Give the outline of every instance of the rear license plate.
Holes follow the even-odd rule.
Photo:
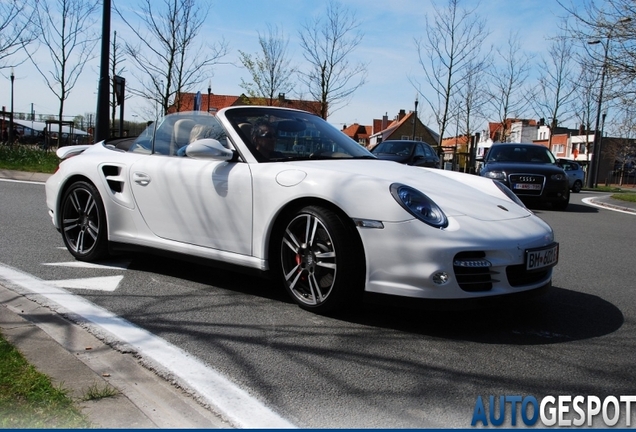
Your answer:
[[[547,247],[528,250],[526,252],[526,270],[537,270],[554,266],[558,263],[559,243],[555,243]]]
[[[542,185],[538,184],[516,183],[518,184],[514,184],[514,189],[531,190],[540,190]]]

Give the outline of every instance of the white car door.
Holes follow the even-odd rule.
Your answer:
[[[151,231],[161,238],[252,256],[252,178],[249,165],[244,163],[192,159],[187,157],[176,157],[156,155],[151,155],[133,164],[130,171],[132,188],[135,200],[140,212]]]

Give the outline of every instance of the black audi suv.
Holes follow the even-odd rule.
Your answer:
[[[500,181],[510,188],[522,201],[528,205],[538,202],[544,202],[551,203],[554,209],[565,210],[569,204],[570,194],[570,189],[567,175],[563,169],[557,165],[557,160],[547,147],[535,144],[515,143],[495,143],[489,150],[484,160],[484,164],[480,172],[481,176]]]

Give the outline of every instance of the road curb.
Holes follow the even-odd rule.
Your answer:
[[[55,385],[62,385],[78,403],[80,408],[95,427],[102,428],[230,428],[228,424],[198,403],[191,397],[141,365],[132,353],[122,353],[105,344],[86,330],[51,310],[0,284],[0,330],[5,338],[21,352],[36,369],[50,377]],[[99,389],[109,386],[114,388],[120,393],[113,397],[90,401],[82,400],[89,388],[95,386]]]
[[[40,173],[9,170],[0,169],[0,178],[15,180],[26,181],[45,182],[53,174]]]
[[[636,208],[633,208],[622,205],[609,202],[610,196],[606,196],[598,198],[591,198],[588,202],[597,206],[604,207],[610,209],[617,210],[628,213],[636,213]]]

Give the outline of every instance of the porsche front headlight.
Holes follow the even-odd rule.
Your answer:
[[[449,225],[447,218],[439,206],[423,193],[411,187],[399,183],[395,183],[390,186],[391,194],[400,205],[411,214],[427,224],[437,228],[444,228]]]

